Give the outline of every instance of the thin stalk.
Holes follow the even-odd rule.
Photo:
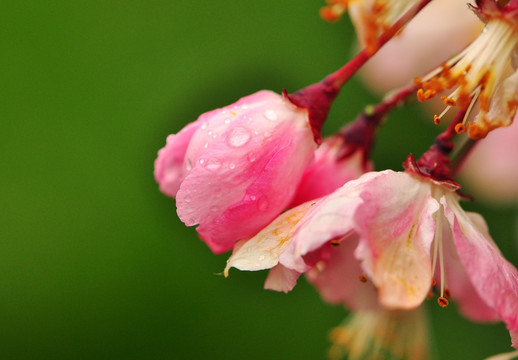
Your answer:
[[[433,0],[421,0],[420,2],[405,12],[393,25],[380,35],[373,50],[371,52],[364,49],[343,67],[334,73],[328,76],[326,79],[339,89],[374,55],[378,52],[378,50],[403,29],[425,6]]]

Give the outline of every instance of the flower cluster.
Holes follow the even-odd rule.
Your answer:
[[[164,194],[175,198],[179,218],[188,226],[197,225],[198,235],[215,254],[232,250],[223,273],[227,277],[231,268],[250,271],[269,270],[264,288],[289,293],[303,273],[327,302],[343,304],[352,311],[350,318],[331,332],[330,358],[377,359],[386,356],[402,359],[428,359],[427,326],[422,303],[433,298],[443,308],[453,301],[464,316],[478,322],[504,321],[510,333],[512,346],[518,349],[518,270],[501,254],[481,215],[463,210],[459,201],[466,198],[456,177],[476,141],[495,129],[511,125],[518,106],[518,74],[514,69],[518,43],[518,1],[479,0],[468,10],[484,24],[480,35],[464,50],[451,58],[439,60],[436,68],[386,96],[375,106],[368,106],[356,119],[333,135],[322,139],[321,129],[330,107],[347,80],[396,35],[405,31],[404,26],[431,1],[331,0],[320,12],[326,20],[336,20],[347,11],[351,16],[364,50],[343,67],[320,82],[293,93],[284,91],[280,94],[264,90],[242,98],[235,103],[202,115],[179,132],[168,137],[155,162],[155,178]],[[370,155],[378,131],[390,111],[412,97],[422,101],[440,96],[447,108],[433,119],[437,125],[447,111],[454,113],[453,119],[428,150],[417,161],[411,154],[404,162],[404,171],[375,171]]]

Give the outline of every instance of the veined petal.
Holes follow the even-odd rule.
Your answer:
[[[440,206],[431,195],[431,184],[425,181],[421,181],[405,173],[388,172],[368,183],[361,195],[364,202],[358,208],[354,216],[360,238],[360,243],[356,251],[357,258],[362,261],[362,266],[379,290],[379,299],[382,305],[395,309],[408,309],[418,307],[429,292],[432,276],[431,270],[430,247],[433,240],[436,226],[434,216]]]
[[[278,217],[270,224],[249,240],[243,240],[237,243],[224,271],[226,277],[231,266],[241,270],[250,270],[252,271],[272,268],[279,263],[279,256],[286,248],[292,240],[293,235],[296,226],[305,213],[315,204],[315,200],[301,205],[285,212]]]
[[[284,265],[290,268],[301,270],[301,263],[296,261],[308,253],[317,249],[330,240],[348,235],[354,230],[353,224],[353,215],[357,207],[361,203],[360,193],[364,185],[374,178],[381,176],[384,172],[371,172],[365,174],[359,178],[348,182],[331,194],[321,199],[301,220],[294,239],[285,252],[281,254],[280,261]]]
[[[518,270],[504,258],[487,232],[487,226],[481,224],[483,218],[464,212],[457,203],[446,197],[445,215],[452,229],[453,239],[459,258],[473,286],[488,306],[494,309],[505,323],[510,331],[518,331]]]

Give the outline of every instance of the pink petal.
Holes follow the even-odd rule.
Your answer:
[[[475,321],[490,322],[499,320],[499,317],[495,310],[488,306],[478,293],[471,282],[469,277],[463,265],[460,260],[453,242],[452,234],[449,227],[445,227],[443,239],[446,285],[459,308],[459,311],[465,316]],[[466,214],[474,221],[483,220],[478,215],[476,219],[474,216],[479,214]],[[440,279],[439,265],[437,264],[436,279]],[[452,211],[448,209],[445,211],[449,212]],[[442,201],[444,207],[445,201]]]
[[[263,91],[242,99],[235,104],[201,116],[199,120],[202,124],[199,130],[194,134],[186,154],[186,159],[193,164],[192,170],[183,181],[177,194],[177,208],[180,219],[188,226],[199,224],[198,233],[214,252],[218,253],[230,250],[237,240],[252,236],[277,216],[290,202],[302,173],[312,160],[316,145],[307,121],[307,112],[299,110],[279,95],[267,91]]]
[[[354,230],[353,215],[361,201],[359,194],[366,183],[379,176],[384,173],[372,172],[365,174],[359,178],[348,182],[343,186],[328,196],[323,198],[301,219],[294,239],[284,253],[282,253],[279,259],[281,263],[289,268],[296,269],[301,272],[305,271],[306,264],[300,260],[302,256],[316,250],[329,241],[335,238],[342,237],[350,233]]]
[[[367,164],[367,169],[363,165],[363,155],[362,151],[358,151],[344,159],[339,159],[339,151],[343,143],[343,139],[335,135],[334,137],[326,138],[321,145],[315,152],[315,161],[305,171],[296,193],[292,202],[292,206],[314,199],[322,197],[331,193],[349,181],[357,178],[367,171],[372,171],[372,163]]]
[[[300,273],[294,270],[289,269],[280,264],[278,264],[270,270],[269,274],[264,285],[265,289],[273,290],[286,293],[292,290],[296,283],[296,282],[300,275]]]
[[[343,303],[353,311],[374,309],[378,307],[376,290],[371,282],[364,283],[359,280],[359,276],[363,274],[359,261],[354,257],[354,250],[358,244],[358,239],[352,238],[346,241],[342,241],[338,247],[332,247],[329,258],[320,262],[311,271],[306,272],[306,276],[309,280],[318,290],[323,299],[330,303]]]
[[[364,202],[359,206],[355,215],[360,241],[356,254],[367,274],[379,291],[379,299],[382,305],[395,309],[408,309],[418,307],[425,298],[429,291],[432,277],[431,270],[430,247],[435,233],[435,222],[433,216],[440,206],[431,196],[431,183],[419,180],[406,173],[398,173],[390,171],[372,180],[365,186],[361,196]]]
[[[510,331],[518,331],[518,270],[504,258],[489,235],[485,224],[481,224],[482,217],[469,215],[462,210],[457,202],[446,197],[445,215],[449,222],[452,229],[454,243],[460,260],[474,288],[489,307],[494,309],[505,323]]]
[[[154,164],[154,175],[156,180],[159,184],[160,191],[169,196],[175,197],[181,183],[189,171],[192,164],[184,164],[185,154],[190,141],[193,135],[200,126],[201,122],[194,122],[189,124],[177,134],[168,135],[166,146],[160,150]]]

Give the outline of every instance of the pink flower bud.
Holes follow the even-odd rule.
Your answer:
[[[168,137],[166,146],[159,151],[155,166],[155,178],[162,192],[177,199],[177,212],[181,220],[188,226],[199,225],[197,231],[214,253],[231,250],[237,240],[252,236],[282,212],[292,200],[297,185],[305,169],[311,163],[316,146],[308,119],[308,111],[296,106],[287,99],[270,91],[261,91],[243,98],[231,105],[201,115],[196,122],[189,124],[177,134]]]

